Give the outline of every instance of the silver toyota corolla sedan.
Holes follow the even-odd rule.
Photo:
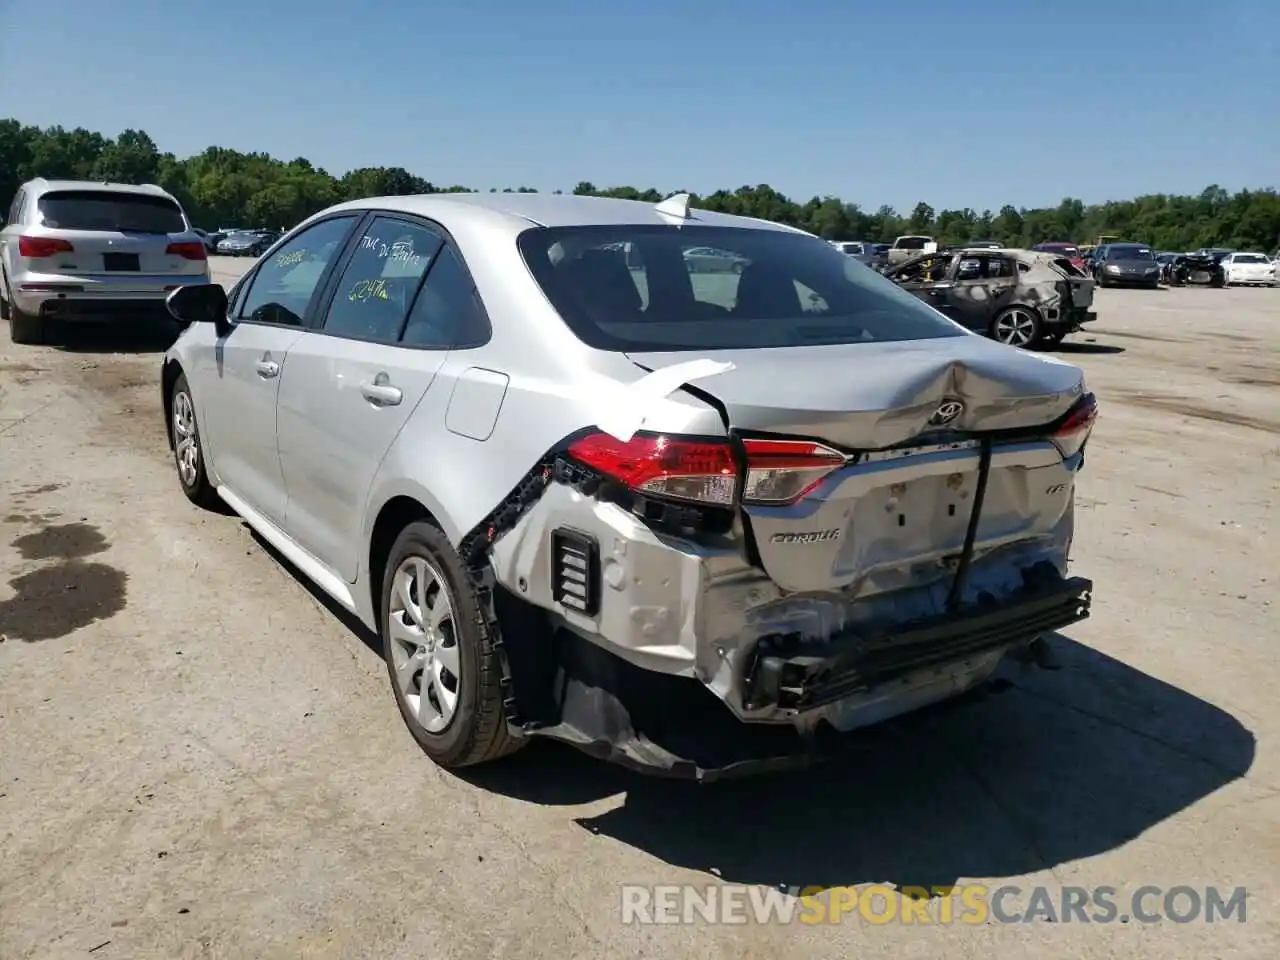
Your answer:
[[[691,209],[686,194],[659,203],[530,194],[441,194],[363,199],[321,211],[280,239],[229,292],[212,283],[171,293],[170,311],[189,325],[163,359],[163,405],[182,490],[200,506],[224,502],[318,586],[381,636],[396,704],[425,753],[445,767],[490,761],[541,735],[650,772],[705,778],[823,756],[849,732],[979,686],[1007,655],[1033,661],[1042,635],[1088,616],[1092,582],[1067,574],[1074,519],[1074,483],[1098,409],[1076,366],[976,336],[817,237],[779,224]],[[742,270],[691,272],[687,251],[726,250]]]

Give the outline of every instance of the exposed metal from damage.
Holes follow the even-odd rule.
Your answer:
[[[587,751],[641,769],[703,779],[815,759],[820,730],[848,732],[979,686],[990,677],[1007,651],[1028,647],[1040,634],[1088,617],[1092,584],[1065,574],[1073,524],[1071,476],[1082,461],[1062,456],[1043,436],[1083,395],[1078,368],[1038,362],[1036,390],[1012,377],[984,376],[954,355],[915,380],[922,388],[909,402],[917,430],[887,449],[849,452],[846,466],[803,507],[816,518],[834,505],[857,504],[838,524],[794,528],[795,511],[746,510],[724,537],[686,536],[653,528],[644,516],[602,494],[602,478],[554,452],[473,537],[474,570],[520,599],[524,618],[541,618],[538,630],[521,641],[554,649],[554,677],[540,675],[542,718],[521,717],[513,692],[509,719],[524,732],[560,739]],[[911,486],[953,503],[946,521],[926,521],[932,551],[906,541],[901,552],[917,557],[909,563],[865,552],[881,535],[865,519],[894,512]],[[552,576],[556,530],[569,530],[598,546],[602,597],[590,617],[556,600]],[[1005,429],[924,444],[933,414],[953,396]],[[1039,524],[999,532],[1003,506],[983,524],[983,501],[994,476],[998,502],[1039,497]],[[735,402],[734,365],[716,379],[714,395],[734,431],[746,408]],[[741,523],[752,525],[755,543],[795,551],[786,565],[743,549]],[[871,434],[886,420],[901,429],[905,415],[880,398],[880,409],[867,411]],[[672,706],[666,724],[636,704],[650,697]],[[847,384],[832,404],[857,411],[858,389]],[[721,732],[702,743],[687,742],[690,729],[711,727]],[[647,355],[660,370],[665,357]],[[691,702],[687,716],[673,705]],[[672,739],[671,723],[686,728]]]

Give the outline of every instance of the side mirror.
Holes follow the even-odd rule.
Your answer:
[[[167,309],[174,318],[185,323],[214,323],[219,336],[225,336],[230,328],[227,318],[228,300],[226,292],[219,283],[205,283],[182,286],[171,292],[166,299]]]

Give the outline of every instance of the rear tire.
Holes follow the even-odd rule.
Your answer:
[[[40,345],[46,342],[46,331],[44,322],[38,317],[26,313],[19,308],[13,298],[6,276],[1,278],[5,285],[5,297],[0,298],[0,309],[3,313],[3,318],[8,321],[10,338],[15,345]]]
[[[32,316],[20,310],[16,305],[10,304],[8,320],[11,340],[14,344],[27,345],[39,345],[46,343],[46,331],[44,322],[38,317]]]
[[[525,742],[512,735],[505,716],[501,665],[470,576],[459,556],[438,527],[426,520],[409,524],[397,537],[384,568],[379,621],[389,678],[403,721],[424,752],[440,767],[457,768],[492,761],[517,751]]]
[[[1031,307],[1016,305],[1002,311],[991,321],[990,336],[997,341],[1008,345],[1026,349],[1037,343],[1041,338],[1042,323],[1039,314]]]

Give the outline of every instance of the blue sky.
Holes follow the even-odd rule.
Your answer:
[[[582,0],[404,0],[376,3],[342,0],[120,0],[108,5],[70,0],[0,0],[0,113],[38,124],[80,125],[112,135],[129,126],[147,130],[162,148],[184,156],[213,144],[310,160],[336,174],[363,165],[400,165],[442,186],[570,188],[577,182],[699,191],[765,182],[798,200],[831,193],[870,208],[886,202],[905,212],[919,199],[943,207],[1053,204],[1066,194],[1093,202],[1161,191],[1196,192],[1215,181],[1232,190],[1280,183],[1280,0],[1170,0],[896,3],[879,0],[586,2]]]

